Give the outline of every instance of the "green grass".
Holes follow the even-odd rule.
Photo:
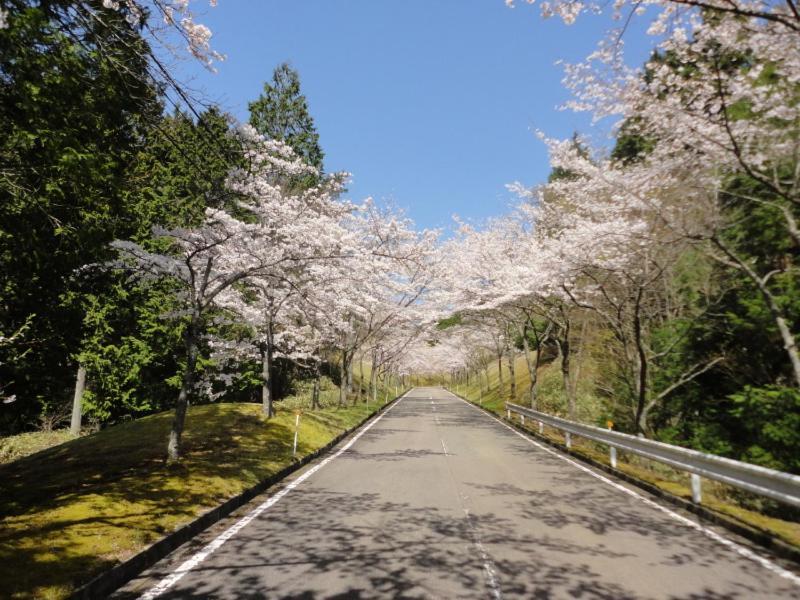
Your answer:
[[[0,466],[0,598],[64,598],[84,583],[211,508],[291,464],[296,406],[302,402],[296,398],[293,402],[279,403],[277,416],[269,421],[263,418],[259,404],[217,404],[193,407],[188,412],[184,444],[185,458],[177,465],[168,465],[163,461],[172,412],[157,414],[67,442]],[[298,457],[314,451],[346,429],[352,427],[378,407],[360,404],[343,408],[325,407],[317,411],[304,410],[300,421]]]
[[[742,507],[732,500],[735,493],[730,487],[707,480],[703,481],[703,505],[711,510],[749,526],[769,533],[791,545],[800,547],[800,523],[773,517]],[[458,388],[451,386],[452,390],[502,417],[505,417],[505,403],[509,401],[528,406],[529,380],[523,356],[518,358],[515,365],[517,396],[511,400],[507,369],[504,365],[504,389],[500,390],[496,363],[489,367],[489,385],[487,390],[485,377],[481,379],[482,385],[474,377],[469,385],[461,384]],[[648,460],[619,455],[618,469],[633,477],[656,486],[673,495],[690,500],[692,496],[688,475]],[[560,381],[559,365],[557,361],[542,368],[539,373],[540,392],[538,400],[542,411],[560,416],[566,416],[566,402],[563,396],[563,385]],[[578,454],[607,465],[609,461],[607,449],[599,444],[573,437],[572,450]],[[599,413],[592,409],[591,391],[578,388],[578,413],[580,421],[597,425]],[[558,431],[545,427],[544,437],[563,445],[563,437]]]
[[[50,447],[58,445],[75,438],[68,429],[60,429],[62,430],[30,432],[4,438],[0,438],[0,465],[41,451]]]

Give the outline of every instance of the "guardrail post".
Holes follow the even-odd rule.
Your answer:
[[[692,499],[695,504],[701,504],[702,498],[701,479],[699,475],[692,473],[691,476],[691,483]]]
[[[699,506],[702,502],[702,487],[704,479],[715,480],[795,506],[800,506],[800,476],[705,453],[697,450],[675,446],[647,439],[642,436],[613,431],[613,422],[608,420],[604,428],[572,421],[507,402],[505,406],[508,422],[513,423],[512,414],[518,414],[520,423],[526,425],[530,418],[530,429],[543,435],[545,425],[563,437],[563,448],[572,452],[572,433],[582,439],[601,443],[607,447],[609,464],[614,471],[619,469],[618,460],[632,454],[660,462],[691,476],[690,481],[691,500]]]

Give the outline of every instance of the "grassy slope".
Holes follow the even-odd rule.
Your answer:
[[[750,526],[770,532],[789,544],[800,547],[800,523],[773,518],[741,507],[730,501],[731,489],[712,481],[705,480],[703,486],[703,504],[708,508],[738,520]],[[621,454],[618,468],[632,476],[657,486],[674,495],[691,500],[691,492],[688,475],[677,472],[662,465],[633,456],[624,458]],[[476,379],[468,385],[460,385],[457,390],[461,395],[501,416],[505,416],[505,401],[510,400],[508,369],[504,366],[504,392],[500,391],[496,362],[490,366],[488,392],[484,378],[482,393]],[[539,407],[546,412],[566,417],[566,404],[563,398],[559,363],[555,362],[542,368],[539,374],[540,384]],[[610,464],[607,449],[603,446],[573,437],[572,449],[577,452],[604,464]],[[517,388],[517,404],[528,405],[529,379],[523,356],[518,358],[515,365]],[[579,390],[579,416],[581,421],[602,426],[601,415],[592,410],[589,390]],[[545,437],[562,444],[564,438],[556,431],[545,428]]]
[[[70,433],[69,429],[63,429],[51,431],[40,431],[25,433],[0,439],[0,465],[4,464],[68,441],[77,437]]]
[[[190,408],[185,438],[185,458],[179,466],[167,466],[163,461],[172,413],[161,413],[61,444],[0,467],[0,514],[4,518],[0,530],[0,597],[63,598],[79,585],[144,548],[167,533],[291,463],[295,415],[291,409],[280,409],[276,417],[268,421],[261,416],[259,404],[216,404]],[[304,412],[300,422],[298,455],[308,454],[364,418],[377,407],[361,405],[339,409],[333,407]]]

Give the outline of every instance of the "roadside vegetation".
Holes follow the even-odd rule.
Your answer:
[[[786,543],[800,549],[800,515],[726,485],[703,479],[703,506],[731,520],[776,537]],[[451,381],[449,376],[430,376],[425,382],[436,385],[442,384],[452,391],[502,418],[506,417],[505,403],[510,402],[526,405],[526,393],[530,385],[523,356],[516,356],[515,374],[515,397],[510,396],[511,383],[506,373],[501,386],[497,364],[493,362],[483,372]],[[689,475],[653,461],[619,452],[617,470],[657,487],[672,495],[691,501],[692,497]],[[540,385],[539,410],[568,419],[568,405],[563,390],[559,363],[556,359],[540,368]],[[602,427],[608,426],[610,412],[588,388],[579,390],[579,421]],[[571,448],[574,453],[610,467],[608,447],[573,435]],[[545,426],[543,437],[556,444],[564,446],[563,433]],[[539,437],[538,429],[527,422],[525,429]],[[587,368],[592,369],[594,365],[588,364]],[[502,367],[508,371],[508,364]],[[521,424],[514,419],[516,426]],[[586,362],[597,360],[589,358]]]
[[[36,431],[0,438],[0,465],[11,462],[26,456],[33,454],[76,438],[68,429],[60,429],[53,431]]]
[[[273,418],[264,417],[258,404],[225,403],[191,407],[188,412],[184,459],[179,463],[166,463],[161,442],[170,430],[172,413],[162,412],[68,441],[0,466],[0,597],[64,599],[80,585],[145,548],[167,534],[333,440],[335,436],[356,425],[382,406],[387,392],[394,398],[394,388],[381,391],[381,403],[352,402],[344,407],[338,407],[338,389],[327,385],[317,410],[309,410],[310,397],[292,397],[278,407]],[[296,457],[292,455],[296,413],[301,410]]]

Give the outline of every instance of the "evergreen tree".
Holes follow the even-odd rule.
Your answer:
[[[293,148],[304,161],[322,171],[324,154],[319,144],[319,137],[312,118],[309,112],[306,97],[301,93],[299,74],[285,62],[274,70],[271,83],[265,83],[263,92],[256,101],[249,103],[250,123],[257,131],[268,138],[283,141]]]
[[[96,290],[101,281],[76,277],[76,271],[84,265],[102,261],[111,255],[107,245],[114,238],[127,235],[131,220],[123,199],[130,160],[142,143],[148,123],[157,118],[162,109],[148,73],[148,49],[137,27],[130,24],[122,13],[107,11],[102,20],[89,18],[85,7],[71,2],[38,2],[19,0],[7,2],[7,27],[0,29],[0,193],[0,332],[7,335],[30,323],[19,342],[25,348],[0,347],[0,386],[17,401],[3,406],[0,416],[0,431],[28,427],[49,405],[69,402],[77,364],[70,357],[76,354],[81,343],[83,314],[69,296]]]
[[[90,385],[84,397],[84,403],[91,417],[101,422],[110,422],[132,415],[140,415],[170,407],[174,401],[185,322],[165,317],[178,310],[173,287],[168,281],[131,283],[124,273],[104,271],[99,275],[108,281],[99,293],[86,293],[77,298],[82,307],[85,335],[79,359],[86,368]],[[225,183],[229,170],[241,161],[241,146],[231,135],[225,115],[213,108],[200,115],[196,122],[187,115],[179,112],[164,118],[149,134],[147,144],[132,162],[130,173],[131,186],[126,198],[132,217],[130,238],[153,251],[168,252],[171,247],[162,239],[153,239],[152,226],[171,228],[196,226],[202,223],[206,207],[224,208],[232,206]]]

